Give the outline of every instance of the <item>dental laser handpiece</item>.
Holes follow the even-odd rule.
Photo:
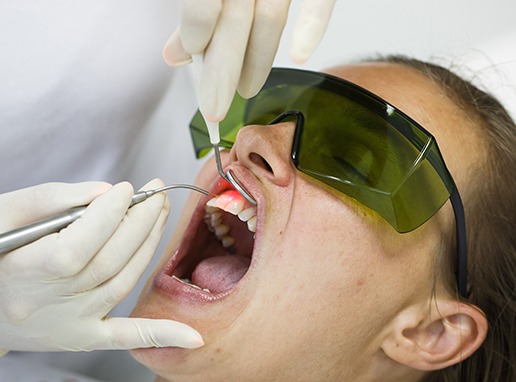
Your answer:
[[[31,243],[47,235],[57,232],[66,227],[84,214],[87,206],[74,207],[64,212],[25,226],[0,234],[0,254],[3,254]],[[183,188],[193,190],[207,195],[211,195],[208,191],[192,185],[186,184],[175,184],[165,186],[157,189],[145,191],[140,191],[134,194],[129,208],[141,202],[158,193],[173,189]]]
[[[221,161],[219,144],[220,142],[220,131],[218,122],[214,122],[206,118],[201,110],[202,115],[208,130],[210,142],[213,148],[218,172],[221,177],[229,183],[247,200],[254,205],[258,204],[254,199],[237,180],[229,170],[224,174]],[[196,87],[197,96],[200,98],[200,90],[201,75],[204,56],[202,53],[192,55],[192,60],[194,68],[194,80]]]

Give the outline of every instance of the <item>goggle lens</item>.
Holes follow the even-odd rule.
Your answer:
[[[453,181],[446,168],[434,139],[429,133],[403,113],[371,93],[349,82],[325,74],[289,69],[273,69],[266,84],[259,94],[248,100],[236,96],[224,121],[220,124],[221,146],[231,148],[239,128],[252,124],[268,124],[279,115],[288,110],[299,110],[304,116],[304,126],[297,126],[292,151],[292,158],[297,168],[304,173],[355,199],[383,217],[399,232],[407,232],[417,228],[437,212],[450,196],[454,186]],[[205,155],[211,147],[204,122],[198,112],[191,123],[192,137],[198,158]]]

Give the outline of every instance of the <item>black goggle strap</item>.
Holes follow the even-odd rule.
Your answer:
[[[455,217],[456,227],[457,264],[456,274],[457,276],[457,288],[460,296],[466,299],[468,297],[467,266],[467,248],[466,233],[464,209],[457,187],[454,187],[450,197]]]
[[[443,182],[451,190],[449,198],[451,202],[455,218],[456,234],[456,248],[457,252],[456,267],[457,289],[460,296],[466,299],[468,296],[467,265],[468,261],[465,219],[464,207],[457,187],[442,158],[431,154],[427,158],[432,165]]]

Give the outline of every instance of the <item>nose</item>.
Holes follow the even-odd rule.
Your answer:
[[[281,187],[287,186],[291,182],[295,168],[291,159],[291,155],[295,126],[295,122],[282,122],[277,124],[265,125],[252,125],[242,128],[238,133],[235,142],[230,154],[232,161],[237,161],[250,170],[257,176]]]

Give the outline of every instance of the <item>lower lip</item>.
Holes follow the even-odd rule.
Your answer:
[[[205,303],[218,301],[230,294],[234,289],[223,293],[215,294],[198,289],[182,282],[172,277],[173,272],[178,263],[177,256],[173,256],[173,257],[161,272],[158,273],[154,279],[153,284],[154,289],[163,294],[191,304],[196,303]]]

